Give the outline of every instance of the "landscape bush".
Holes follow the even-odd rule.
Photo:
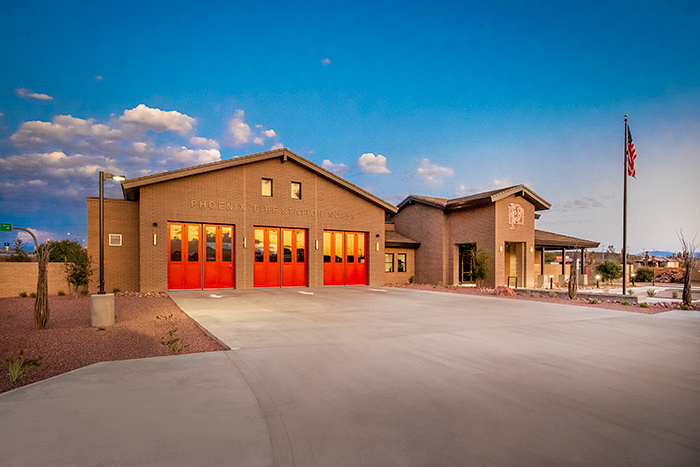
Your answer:
[[[654,270],[652,267],[640,267],[636,272],[636,281],[641,282],[653,282]]]
[[[605,282],[609,282],[616,279],[621,278],[623,270],[622,265],[612,262],[607,261],[597,266],[597,271]]]

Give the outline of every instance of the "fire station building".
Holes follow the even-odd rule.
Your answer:
[[[184,289],[202,289],[304,286],[384,285],[384,257],[385,215],[396,213],[396,207],[287,149],[280,149],[129,180],[121,182],[125,200],[105,199],[105,282],[107,292],[115,288],[145,292]],[[99,230],[99,199],[88,197],[88,247],[93,258],[98,258]]]
[[[412,195],[403,200],[397,207],[285,148],[122,181],[124,199],[105,199],[105,290],[154,291],[189,289],[250,289],[258,287],[310,287],[363,285],[380,286],[393,283],[476,284],[475,262],[480,250],[489,258],[488,274],[483,280],[485,286],[503,285],[530,287],[551,281],[545,280],[544,251],[549,248],[565,253],[566,248],[594,247],[595,243],[533,229],[537,211],[549,209],[550,204],[524,185],[450,200]],[[88,248],[92,258],[99,258],[99,198],[88,198]]]

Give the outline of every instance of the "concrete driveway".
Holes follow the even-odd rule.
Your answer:
[[[700,313],[679,311],[650,315],[525,301],[395,289],[340,288],[171,293],[175,303],[233,350],[223,352],[101,364],[0,395],[0,458],[15,462],[8,465],[265,465],[285,466],[570,465],[700,465]],[[43,438],[52,442],[38,447]]]

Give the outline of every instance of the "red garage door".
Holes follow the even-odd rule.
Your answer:
[[[168,289],[234,288],[234,252],[233,245],[234,227],[230,225],[209,225],[182,223],[168,223],[168,230],[169,239],[168,246]],[[204,233],[204,241],[201,240]]]
[[[367,249],[367,233],[357,232],[324,231],[324,285],[367,285],[366,253]]]
[[[307,286],[307,230],[298,229],[255,227],[255,234],[254,287]],[[280,258],[279,251],[281,246],[282,253]]]

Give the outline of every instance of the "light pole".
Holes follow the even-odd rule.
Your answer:
[[[98,294],[105,294],[104,285],[104,181],[107,179],[112,179],[118,181],[123,181],[127,178],[122,175],[114,175],[100,171],[99,174],[99,289]]]

